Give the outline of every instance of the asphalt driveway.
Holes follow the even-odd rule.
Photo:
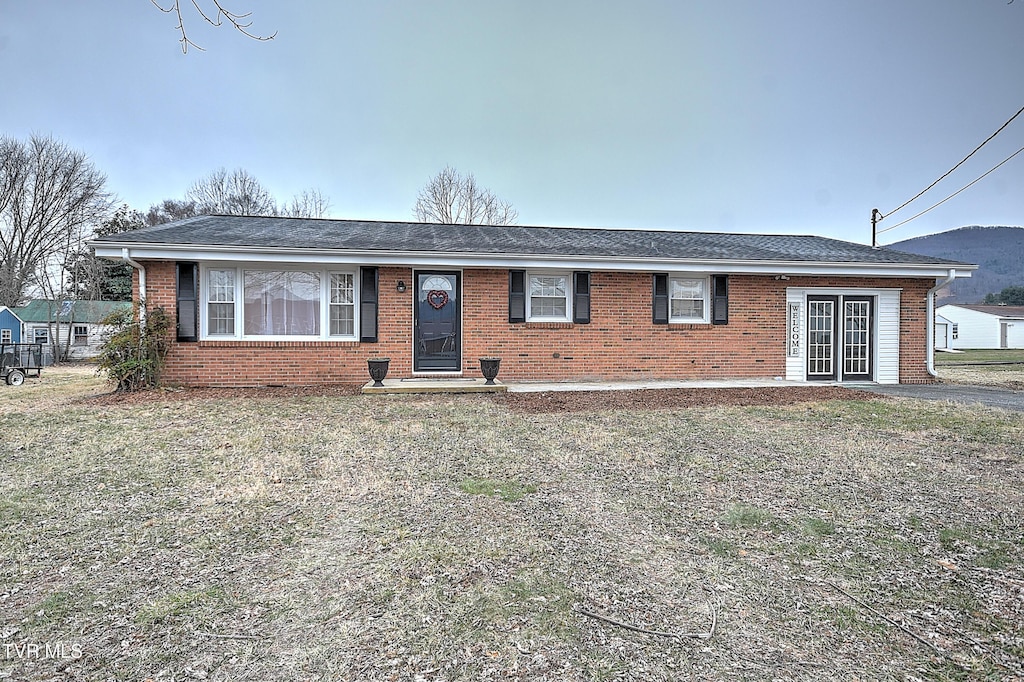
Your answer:
[[[896,385],[858,384],[855,388],[881,394],[930,400],[938,400],[969,404],[979,403],[987,406],[1024,412],[1024,392],[1001,388],[958,384],[904,384]]]

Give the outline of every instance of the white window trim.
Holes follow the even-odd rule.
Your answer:
[[[669,274],[668,280],[668,296],[669,324],[711,324],[710,314],[711,308],[711,279],[709,275],[675,273],[677,274]],[[699,318],[695,317],[675,317],[671,315],[672,307],[672,282],[675,280],[698,280],[703,282],[703,316]]]
[[[90,334],[88,325],[80,324],[74,324],[71,329],[72,341],[72,345],[76,345],[80,346],[89,344],[89,340]],[[77,333],[80,329],[85,331],[81,334]],[[84,340],[79,341],[80,337]]]
[[[257,262],[248,263],[210,263],[201,265],[200,288],[200,339],[214,341],[234,340],[241,341],[359,341],[359,321],[360,280],[358,267],[330,266],[316,266],[297,264],[288,265]],[[245,335],[244,330],[244,271],[287,271],[316,273],[320,279],[319,335]],[[234,270],[234,334],[210,334],[209,329],[209,272],[215,270]],[[353,277],[353,333],[349,335],[330,335],[330,282],[332,274],[347,274]]]
[[[0,330],[0,343],[8,344],[12,343],[13,335],[13,330],[5,328]]]
[[[571,272],[559,271],[543,271],[535,270],[526,272],[525,291],[526,305],[526,322],[571,322],[573,318],[572,302],[573,296],[573,277]],[[531,281],[533,277],[561,277],[565,279],[565,292],[566,312],[565,316],[535,316],[532,311],[532,293]]]

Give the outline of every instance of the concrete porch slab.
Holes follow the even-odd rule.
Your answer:
[[[364,394],[441,393],[491,393],[506,392],[509,388],[504,384],[496,379],[493,385],[487,385],[484,378],[465,378],[453,377],[451,378],[424,378],[384,379],[383,386],[375,387],[371,381],[364,385],[360,391]]]

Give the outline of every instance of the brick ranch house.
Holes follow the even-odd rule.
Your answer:
[[[931,382],[934,291],[977,266],[819,237],[631,230],[478,226],[265,217],[205,216],[99,238],[92,243],[100,257],[123,260],[136,268],[135,296],[174,315],[178,329],[171,340],[163,379],[166,383],[199,386],[306,385],[365,382],[369,357],[390,357],[389,379],[422,376],[480,376],[479,357],[501,357],[500,378],[509,381],[747,378],[904,383]]]

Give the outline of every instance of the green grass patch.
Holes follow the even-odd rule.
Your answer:
[[[1005,546],[997,546],[984,551],[975,559],[975,563],[979,566],[992,569],[999,570],[1008,568],[1014,564],[1014,558]]]
[[[705,537],[701,539],[702,544],[707,547],[710,552],[721,557],[734,557],[738,555],[738,549],[734,542],[719,537]]]
[[[813,517],[804,520],[802,527],[804,534],[813,537],[820,537],[833,534],[835,533],[835,526],[833,522],[828,520]]]
[[[137,623],[153,625],[174,619],[193,617],[203,620],[208,616],[219,611],[231,600],[223,589],[214,586],[202,590],[177,592],[169,594],[149,603],[139,610],[135,619]]]
[[[970,536],[967,530],[960,528],[943,528],[939,530],[938,539],[940,546],[947,551],[953,551],[957,549],[960,544],[970,541]]]
[[[772,527],[776,525],[777,520],[769,511],[750,505],[741,503],[735,505],[728,510],[724,517],[725,524],[735,527],[751,529],[756,529]]]
[[[59,590],[49,594],[38,604],[32,608],[28,621],[32,626],[51,628],[58,627],[61,622],[71,615],[80,612],[92,598],[89,594],[81,590]]]

